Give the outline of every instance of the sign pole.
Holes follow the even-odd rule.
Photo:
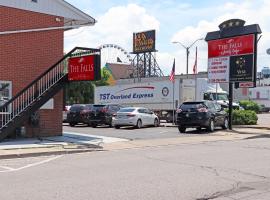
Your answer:
[[[231,82],[229,82],[229,118],[228,123],[229,121],[228,127],[231,131],[232,129],[232,116],[233,108],[232,104],[233,100],[233,83]]]

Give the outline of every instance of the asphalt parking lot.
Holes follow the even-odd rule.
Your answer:
[[[78,125],[74,127],[70,127],[67,123],[63,123],[63,132],[76,133],[81,133],[102,136],[113,137],[122,138],[130,140],[151,139],[168,138],[181,137],[185,136],[186,137],[188,136],[193,137],[193,136],[205,134],[206,135],[210,134],[213,135],[218,134],[218,130],[222,130],[218,128],[217,127],[215,132],[211,133],[210,133],[205,130],[198,131],[195,129],[187,129],[187,132],[184,134],[179,133],[178,128],[176,127],[166,127],[162,125],[159,127],[145,127],[140,129],[136,129],[131,127],[124,127],[120,129],[110,128],[107,126],[100,126],[95,128],[89,127],[85,125]]]

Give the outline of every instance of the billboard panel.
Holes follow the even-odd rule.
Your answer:
[[[152,30],[148,31],[136,33],[133,34],[133,53],[138,53],[151,52],[156,51],[155,48],[155,30]]]

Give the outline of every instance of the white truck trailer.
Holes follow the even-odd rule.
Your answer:
[[[201,100],[205,99],[210,100],[222,100],[219,102],[223,103],[228,101],[228,95],[226,91],[222,90],[219,84],[214,84],[208,83],[206,78],[199,78],[195,80],[193,79],[176,79],[174,84],[168,80],[163,80],[149,81],[136,83],[132,83],[125,84],[123,83],[112,86],[100,86],[95,88],[95,103],[98,104],[116,103],[125,106],[145,107],[150,109],[154,111],[159,115],[160,119],[164,119],[168,121],[172,121],[173,117],[173,112],[182,102],[189,101]]]

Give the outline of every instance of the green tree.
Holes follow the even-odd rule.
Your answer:
[[[71,104],[80,103],[85,104],[94,102],[94,87],[91,81],[81,81],[77,82],[71,82],[65,86],[65,96],[66,104],[71,105]]]

